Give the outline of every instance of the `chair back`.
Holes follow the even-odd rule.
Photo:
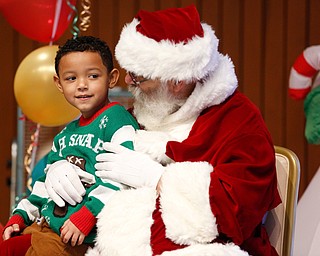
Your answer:
[[[271,244],[273,245],[280,256],[291,256],[293,251],[294,228],[295,222],[295,216],[298,197],[298,191],[300,176],[300,163],[298,158],[294,152],[286,148],[278,146],[275,146],[276,162],[276,167],[278,183],[278,188],[282,202],[282,203],[268,213],[264,224],[268,232]]]

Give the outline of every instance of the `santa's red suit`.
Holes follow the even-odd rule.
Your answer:
[[[108,202],[98,219],[98,233],[96,247],[87,255],[137,255],[141,256],[162,255],[248,255],[232,243],[237,244],[251,255],[278,255],[269,243],[267,235],[260,222],[266,212],[280,203],[277,187],[273,144],[259,111],[245,96],[236,90],[237,84],[233,66],[228,57],[219,55],[219,64],[214,73],[203,83],[198,83],[194,91],[185,104],[176,112],[163,121],[161,126],[154,127],[150,124],[146,131],[138,131],[135,148],[150,155],[159,162],[168,163],[161,180],[161,192],[158,198],[154,189],[143,188],[132,190],[121,191]],[[222,240],[226,245],[219,244]]]
[[[97,225],[98,236],[94,247],[86,255],[128,255],[132,256],[173,255],[212,256],[243,255],[265,256],[278,255],[270,244],[265,230],[261,224],[264,215],[281,202],[278,192],[275,165],[275,154],[272,140],[259,111],[244,95],[237,91],[237,81],[232,60],[218,52],[218,40],[210,26],[202,22],[194,5],[185,8],[175,8],[154,12],[140,11],[132,21],[124,27],[115,50],[115,55],[121,67],[140,76],[151,79],[159,78],[163,81],[197,81],[196,87],[185,103],[177,111],[158,122],[137,116],[139,122],[143,121],[145,129],[138,131],[135,140],[135,150],[145,153],[165,166],[161,179],[161,190],[159,196],[153,188],[142,188],[120,191],[107,203],[98,218]]]

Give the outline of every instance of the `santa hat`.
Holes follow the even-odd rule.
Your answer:
[[[294,99],[303,99],[306,97],[313,87],[319,86],[320,81],[319,80],[319,76],[315,79],[312,86],[313,77],[317,74],[320,69],[320,46],[310,46],[303,51],[297,58],[294,63],[291,69],[289,79],[289,95]]]
[[[126,24],[121,33],[119,41],[115,49],[115,56],[121,67],[140,76],[153,79],[158,78],[165,81],[173,79],[177,81],[182,80],[197,80],[205,77],[217,67],[219,61],[218,40],[210,26],[200,22],[199,15],[194,5],[183,8],[173,8],[152,12],[140,10],[131,23]]]

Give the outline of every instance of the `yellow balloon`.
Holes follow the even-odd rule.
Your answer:
[[[73,120],[79,115],[79,111],[68,103],[61,92],[57,89],[54,83],[53,77],[55,73],[54,61],[58,47],[57,45],[40,47],[27,55],[20,64],[16,72],[14,82],[14,92],[16,100],[23,113],[32,121],[48,127],[59,126],[67,123]]]

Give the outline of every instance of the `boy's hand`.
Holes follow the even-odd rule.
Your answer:
[[[6,240],[12,237],[14,233],[19,233],[20,231],[19,225],[18,224],[14,224],[11,226],[9,226],[4,230],[3,235],[3,240]]]
[[[61,234],[60,236],[63,242],[66,243],[70,242],[72,246],[79,245],[80,245],[83,243],[85,236],[70,220],[66,220],[64,224],[61,228]],[[71,242],[70,240],[71,238]]]

